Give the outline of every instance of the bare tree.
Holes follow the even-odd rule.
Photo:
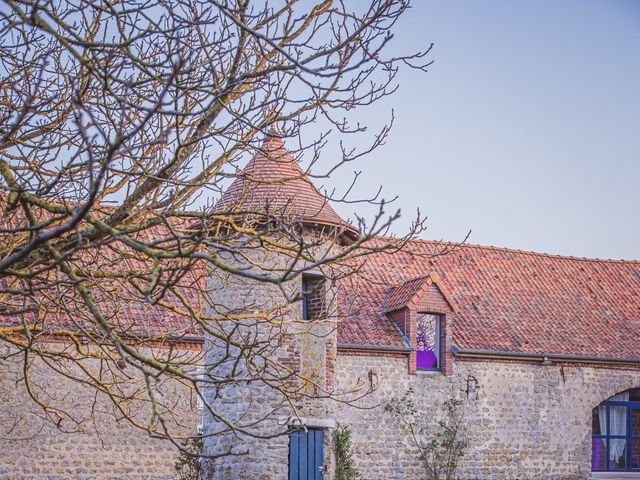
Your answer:
[[[419,218],[406,237],[368,245],[369,240],[386,232],[398,213],[385,214],[387,203],[378,196],[360,200],[347,193],[325,193],[325,199],[340,202],[367,201],[379,205],[379,214],[368,222],[357,217],[354,227],[335,225],[335,242],[349,230],[352,240],[331,254],[316,255],[321,241],[305,234],[298,221],[281,204],[265,218],[265,208],[218,202],[222,190],[241,174],[240,166],[275,128],[297,157],[308,160],[297,178],[326,178],[336,169],[382,145],[389,132],[390,121],[363,151],[347,147],[349,137],[359,137],[367,126],[350,122],[351,112],[392,94],[399,67],[426,69],[428,49],[398,57],[386,54],[395,23],[410,8],[407,0],[334,1],[164,0],[110,1],[70,0],[55,2],[4,0],[0,9],[0,214],[0,338],[6,357],[22,358],[24,385],[45,416],[61,428],[80,428],[80,418],[52,400],[30,369],[36,359],[61,376],[84,385],[109,398],[117,414],[157,436],[168,436],[177,444],[183,439],[167,426],[177,408],[157,391],[166,378],[189,387],[202,400],[203,384],[210,388],[234,381],[233,377],[204,375],[194,367],[202,364],[201,352],[167,348],[159,352],[149,347],[158,344],[173,345],[190,335],[207,335],[228,347],[227,356],[238,355],[258,366],[274,362],[268,382],[288,398],[331,393],[300,388],[303,373],[284,368],[269,356],[279,344],[277,337],[250,341],[220,327],[221,321],[242,322],[248,311],[212,304],[207,295],[207,278],[218,275],[280,288],[309,269],[329,267],[342,278],[357,272],[362,258],[371,252],[398,248],[423,227]],[[327,139],[339,139],[342,153],[333,166],[320,172],[314,166]],[[246,253],[257,246],[287,257],[285,266],[259,262]],[[287,293],[285,302],[264,313],[261,320],[276,324],[287,304],[301,299]],[[147,404],[147,417],[132,414],[131,402]],[[209,401],[204,408],[224,424],[226,420]],[[238,259],[251,264],[250,268],[237,268]],[[227,429],[244,428],[227,422]]]

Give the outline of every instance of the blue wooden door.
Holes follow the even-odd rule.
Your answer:
[[[324,431],[320,429],[298,429],[290,431],[289,454],[289,480],[323,480],[323,443]]]

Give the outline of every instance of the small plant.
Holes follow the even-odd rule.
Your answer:
[[[437,432],[429,434],[430,426],[426,419],[419,413],[412,399],[413,390],[409,389],[402,397],[386,405],[385,410],[400,419],[400,421],[408,427],[414,443],[420,451],[420,459],[425,469],[426,478],[430,480],[451,480],[455,479],[458,462],[469,444],[463,437],[461,408],[463,401],[458,399],[449,399],[443,403],[444,417],[437,422]]]
[[[357,480],[360,476],[359,471],[355,468],[351,450],[352,449],[351,438],[351,430],[349,426],[339,424],[333,433],[333,443],[336,466],[335,480]]]
[[[187,440],[182,443],[178,459],[175,464],[175,470],[177,474],[176,480],[200,480],[201,468],[200,457],[203,445],[202,437],[198,436]]]

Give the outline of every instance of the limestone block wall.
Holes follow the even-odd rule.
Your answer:
[[[366,381],[373,376],[378,390],[362,401],[361,406],[374,407],[370,409],[341,408],[336,413],[336,420],[352,426],[355,460],[364,480],[383,479],[395,480],[421,478],[421,469],[417,454],[406,431],[383,407],[390,399],[401,396],[410,386],[415,390],[414,398],[418,407],[426,417],[436,419],[441,405],[448,398],[455,397],[464,400],[464,421],[469,447],[460,464],[460,479],[586,479],[590,476],[591,454],[591,412],[594,407],[615,393],[640,386],[640,371],[631,369],[595,368],[590,366],[540,365],[491,361],[456,361],[451,377],[436,373],[407,374],[406,357],[340,353],[336,365],[336,389],[345,391],[359,380]]]
[[[60,429],[43,419],[43,411],[29,398],[22,379],[22,358],[18,356],[11,357],[7,348],[0,348],[0,480],[47,480],[130,479],[167,480],[175,478],[174,465],[179,452],[169,441],[151,438],[146,431],[134,428],[126,421],[117,419],[112,405],[103,395],[54,373],[47,367],[36,361],[32,366],[32,380],[35,388],[44,388],[51,396],[48,400],[73,414],[74,419],[83,421],[77,426],[68,420],[63,421]],[[174,433],[194,434],[200,419],[200,413],[189,391],[170,383],[159,385],[165,400],[175,404],[174,410],[179,413],[176,424],[171,425]],[[144,425],[149,417],[149,410],[141,406],[137,411],[134,405],[130,405],[132,412]]]

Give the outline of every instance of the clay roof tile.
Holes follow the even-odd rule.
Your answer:
[[[359,275],[350,281],[349,288],[344,288],[341,304],[353,304],[358,300],[358,309],[343,310],[338,326],[338,343],[389,346],[401,345],[400,335],[390,327],[390,322],[385,313],[406,306],[433,274],[438,273],[437,284],[455,310],[451,315],[453,342],[460,348],[497,351],[625,358],[640,358],[640,261],[614,261],[558,256],[483,246],[464,245],[445,255],[432,257],[433,252],[447,245],[418,240],[409,242],[404,250],[392,254],[381,252],[369,256]],[[373,242],[386,242],[382,237]]]
[[[309,178],[308,172],[304,171],[286,148],[281,138],[269,134],[260,149],[222,196],[216,207],[218,210],[223,208],[260,214],[267,213],[272,216],[301,221],[306,224],[337,227],[345,231],[351,237],[357,236],[357,229],[339,216],[328,202],[327,198],[316,189]]]

